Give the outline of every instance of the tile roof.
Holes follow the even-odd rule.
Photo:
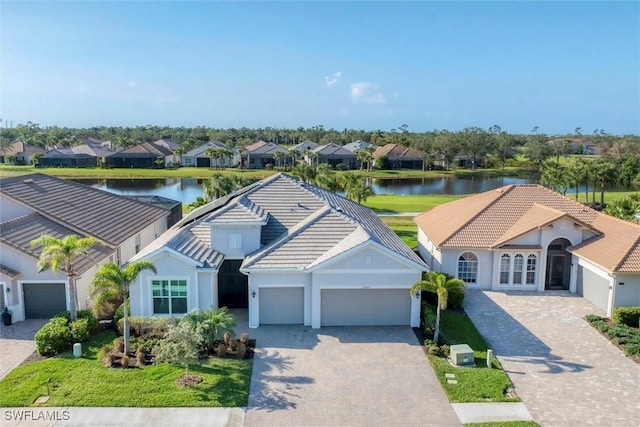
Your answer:
[[[204,155],[204,153],[207,149],[211,148],[230,149],[226,145],[221,142],[217,141],[208,141],[208,142],[192,149],[184,154],[182,155],[185,157],[195,157],[200,155]]]
[[[48,158],[57,157],[89,157],[87,156],[96,157],[105,157],[115,153],[113,151],[105,149],[100,146],[96,145],[81,144],[79,145],[67,148],[61,148],[53,150],[47,152],[44,157]]]
[[[158,207],[96,189],[86,185],[42,174],[32,174],[0,179],[0,194],[10,198],[73,230],[77,234],[91,235],[108,244],[116,246],[154,222],[168,217],[169,211]]]
[[[137,255],[135,259],[149,254],[166,246],[199,261],[208,256],[214,260],[223,256],[210,249],[208,223],[230,216],[234,220],[254,220],[268,218],[267,224],[262,227],[261,238],[263,247],[246,258],[242,268],[307,268],[318,264],[342,253],[346,250],[365,242],[372,242],[385,247],[413,264],[426,269],[426,264],[385,225],[372,210],[328,191],[303,182],[285,174],[277,174],[244,188],[222,200],[203,206],[197,214],[188,216],[152,244]],[[200,245],[209,245],[209,253]]]
[[[266,155],[272,155],[276,152],[281,152],[284,154],[289,154],[289,151],[272,142],[259,141],[245,147],[244,149],[248,154],[253,155],[259,154]]]
[[[173,155],[175,148],[173,148],[174,144],[177,144],[170,141],[162,140],[151,142],[144,142],[128,148],[124,150],[116,153],[119,155],[122,154],[139,155],[143,155],[166,156]]]
[[[293,150],[303,152],[303,151],[312,150],[319,146],[315,142],[308,140],[303,141],[303,142],[296,145],[289,150]]]
[[[379,148],[371,155],[375,158],[386,156],[392,160],[400,158],[403,160],[415,159],[416,160],[422,160],[423,154],[419,151],[412,148],[406,147],[399,144],[387,144]]]
[[[77,231],[73,230],[62,225],[37,213],[33,213],[28,215],[10,220],[0,224],[0,242],[19,251],[27,254],[38,260],[42,251],[42,244],[32,247],[30,242],[44,234],[52,235],[57,238],[62,238],[71,234],[78,234]],[[81,273],[92,267],[94,263],[105,258],[115,251],[113,247],[96,245],[89,250],[88,256],[79,256],[74,259],[73,264],[76,270]],[[85,233],[81,237],[88,237]]]
[[[489,248],[507,245],[511,239],[563,217],[569,218],[578,225],[587,227],[594,231],[597,235],[570,249],[570,251],[610,271],[640,272],[640,251],[638,244],[640,237],[640,226],[605,215],[546,188],[539,185],[512,185],[472,196],[439,206],[416,217],[415,222],[426,233],[436,246],[446,248]]]
[[[25,143],[19,140],[4,148],[0,149],[0,154],[5,155],[13,155],[22,154],[31,155],[37,153],[43,153],[46,151],[36,146],[30,145]]]
[[[21,273],[20,272],[0,263],[0,274],[2,274],[13,279],[17,278]]]
[[[344,144],[344,148],[352,152],[354,152],[360,150],[365,150],[373,145],[373,144],[364,141],[358,140],[345,145]]]
[[[350,151],[339,145],[334,143],[330,143],[322,146],[319,146],[312,150],[317,153],[321,156],[340,156],[344,157],[355,158],[355,154],[351,151]]]

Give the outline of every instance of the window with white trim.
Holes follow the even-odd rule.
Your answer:
[[[512,283],[514,285],[522,285],[523,283],[524,256],[521,254],[516,254],[514,258],[513,268]]]
[[[527,285],[531,284],[535,284],[536,268],[537,263],[537,259],[536,255],[532,254],[530,254],[527,259],[526,283]]]
[[[477,280],[478,259],[473,253],[467,252],[462,254],[459,258],[458,263],[458,278],[469,284],[475,284]]]
[[[153,314],[183,314],[187,313],[187,280],[152,280]]]
[[[230,233],[229,236],[229,248],[232,249],[241,249],[242,247],[242,234],[236,233]]]
[[[511,264],[511,257],[507,254],[502,254],[500,262],[500,279],[499,284],[509,284],[509,279]]]

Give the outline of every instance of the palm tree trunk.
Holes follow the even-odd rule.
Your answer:
[[[124,309],[124,323],[123,327],[124,331],[124,351],[125,355],[129,355],[130,339],[130,331],[128,314],[127,299],[125,294],[124,303],[123,301]]]
[[[439,334],[440,320],[441,308],[440,301],[440,297],[438,297],[437,306],[437,312],[435,329],[434,334],[434,343],[438,345]]]
[[[68,276],[69,290],[69,310],[71,314],[71,320],[74,321],[76,320],[78,303],[77,300],[77,293],[75,279],[72,274]]]

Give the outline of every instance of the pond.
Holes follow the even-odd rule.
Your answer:
[[[510,184],[521,184],[536,183],[537,181],[525,178],[503,177],[494,178],[484,177],[441,177],[437,178],[381,179],[369,179],[375,193],[380,194],[425,195],[431,194],[444,195],[457,195],[472,194],[486,191]],[[194,202],[196,198],[203,195],[202,186],[203,179],[177,178],[168,178],[164,179],[76,179],[72,180],[103,190],[120,195],[157,195],[180,201],[187,204]]]

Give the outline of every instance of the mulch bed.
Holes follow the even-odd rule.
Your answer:
[[[181,387],[190,387],[200,383],[203,381],[202,377],[201,377],[197,375],[189,374],[185,374],[181,376],[175,381],[175,384]]]

